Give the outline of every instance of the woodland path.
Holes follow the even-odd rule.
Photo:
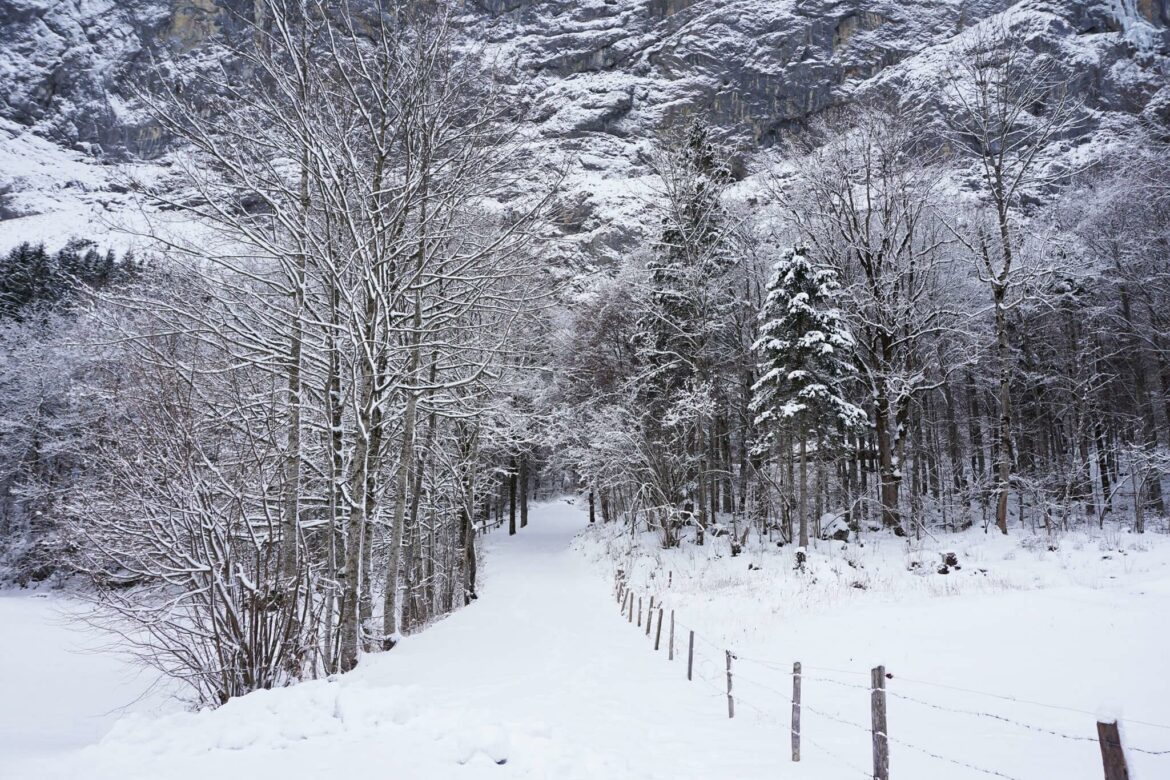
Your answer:
[[[528,525],[511,538],[503,528],[486,537],[483,585],[480,600],[401,646],[402,656],[395,659],[396,674],[437,693],[440,707],[474,707],[504,725],[518,775],[614,778],[731,778],[776,777],[788,734],[745,720],[728,722],[724,697],[708,683],[685,681],[685,656],[667,662],[665,626],[661,652],[655,653],[650,639],[619,616],[608,580],[570,544],[588,523],[586,511],[564,500],[534,505]],[[547,743],[549,764],[540,767],[541,743]],[[435,663],[438,656],[450,659],[448,663]]]

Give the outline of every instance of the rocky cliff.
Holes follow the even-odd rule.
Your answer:
[[[1022,0],[728,0],[464,0],[458,13],[468,41],[484,46],[514,85],[537,105],[533,130],[542,145],[576,156],[579,171],[572,180],[566,229],[578,241],[575,251],[603,255],[622,251],[637,196],[640,152],[646,139],[690,116],[703,115],[743,152],[769,145],[792,123],[878,84],[911,91],[964,29],[994,16],[1027,29],[1031,47],[1059,56],[1099,119],[1087,133],[1115,124],[1109,117],[1128,117],[1169,107],[1170,0]],[[0,0],[0,125],[12,140],[26,132],[92,159],[120,160],[149,158],[165,150],[165,142],[133,100],[133,89],[148,71],[153,52],[165,47],[196,64],[209,43],[238,29],[238,19],[253,13],[248,0]],[[36,184],[0,169],[0,193],[6,186],[12,199]]]

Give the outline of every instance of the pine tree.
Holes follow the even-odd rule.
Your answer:
[[[49,253],[42,244],[23,243],[0,256],[0,320],[23,320],[30,311],[67,302],[79,290],[98,290],[132,281],[138,276],[142,265],[128,252],[119,263],[112,249],[102,254],[93,242],[85,239],[73,239],[55,253]]]
[[[725,153],[712,140],[707,126],[696,120],[680,143],[657,156],[652,163],[663,190],[662,232],[647,267],[649,286],[646,315],[641,321],[640,357],[647,369],[638,388],[642,427],[652,449],[678,466],[660,473],[686,473],[684,495],[671,484],[671,501],[682,499],[682,516],[688,520],[697,513],[698,542],[702,544],[709,505],[705,497],[711,477],[709,467],[719,455],[711,429],[710,401],[721,365],[731,352],[728,342],[730,311],[735,302],[726,275],[736,265],[728,242],[728,218],[722,203],[722,192],[732,180]]]
[[[861,426],[866,423],[866,413],[846,399],[845,387],[854,373],[852,361],[854,339],[833,304],[839,285],[834,269],[813,267],[805,248],[789,249],[774,265],[760,317],[760,335],[754,347],[759,357],[759,378],[752,388],[752,408],[757,426],[772,441],[777,427],[786,426],[799,441],[800,484],[799,543],[803,549],[808,543],[807,480],[807,443],[811,438],[823,443],[832,442],[844,430]]]
[[[707,126],[697,121],[690,125],[683,143],[657,162],[667,201],[660,240],[647,267],[650,275],[650,301],[655,313],[648,320],[649,361],[657,381],[651,383],[653,414],[657,415],[698,372],[702,373],[713,330],[720,326],[721,319],[712,315],[712,296],[719,299],[721,290],[711,290],[711,283],[733,264],[725,242],[726,215],[721,204],[721,194],[731,180],[724,154],[711,139]]]

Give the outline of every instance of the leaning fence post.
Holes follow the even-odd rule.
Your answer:
[[[688,681],[692,680],[693,663],[694,655],[694,630],[689,631],[688,651],[687,676]]]
[[[791,724],[791,757],[794,762],[800,762],[801,699],[801,662],[795,662],[793,666],[793,682]]]
[[[660,606],[658,613],[657,628],[655,634],[654,650],[657,652],[659,650],[662,630],[663,616],[664,610]]]
[[[886,697],[885,688],[885,667],[879,665],[871,670],[871,710],[872,732],[873,780],[888,780],[889,776],[888,769],[889,759],[888,750]]]
[[[651,596],[646,615],[646,635],[648,638],[651,632],[652,616],[654,608],[654,597]]]
[[[732,693],[732,654],[730,650],[725,650],[726,664],[727,699],[728,705],[728,718],[734,718],[734,701]]]
[[[1108,722],[1097,721],[1097,730],[1102,758],[1105,780],[1128,780],[1129,775],[1117,721]]]

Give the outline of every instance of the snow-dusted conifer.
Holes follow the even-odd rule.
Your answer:
[[[845,429],[865,424],[866,414],[846,398],[845,387],[854,373],[851,359],[855,342],[833,301],[840,286],[834,269],[813,266],[806,248],[789,249],[774,265],[760,317],[760,335],[754,347],[759,357],[759,378],[753,386],[751,404],[757,426],[771,442],[777,427],[786,427],[794,433],[800,446],[800,546],[807,546],[807,483],[806,452],[809,439],[829,440]]]

